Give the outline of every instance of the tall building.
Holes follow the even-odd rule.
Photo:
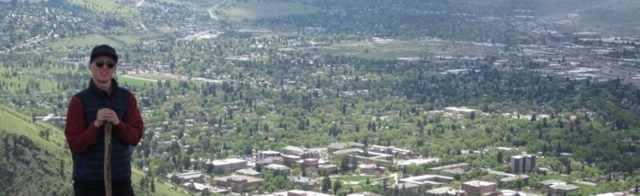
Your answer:
[[[536,155],[525,154],[523,155],[516,155],[511,157],[510,171],[514,174],[520,174],[529,172],[535,170],[535,168],[537,163],[537,159]]]

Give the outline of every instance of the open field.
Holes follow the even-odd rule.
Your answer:
[[[255,20],[265,18],[272,18],[280,16],[289,15],[295,15],[312,14],[317,12],[321,9],[314,7],[305,5],[297,3],[287,3],[283,2],[267,3],[261,3],[254,0],[246,3],[234,2],[229,5],[221,6],[222,11],[225,13],[229,20],[235,21],[250,20]]]
[[[137,35],[108,36],[99,34],[94,34],[86,36],[81,37],[65,38],[54,41],[46,44],[56,48],[71,46],[94,46],[100,44],[108,44],[114,46],[120,46],[126,44],[137,43],[141,38],[154,36],[155,34],[151,33],[147,33],[149,34]]]
[[[50,153],[54,157],[64,159],[67,164],[64,165],[67,176],[70,176],[71,166],[71,157],[65,145],[66,141],[61,130],[51,125],[41,121],[31,122],[27,121],[32,117],[20,113],[13,109],[8,107],[4,104],[0,104],[0,127],[9,133],[13,133],[26,136],[30,139],[35,142],[36,145]],[[165,182],[165,183],[156,182],[156,191],[153,195],[187,195],[182,193],[183,189],[179,189],[175,191],[171,189],[174,185]],[[133,169],[133,182],[138,186],[137,184],[143,176],[142,172],[136,169]],[[50,129],[52,133],[47,140],[39,136],[39,131],[40,131],[46,129]],[[68,183],[63,183],[63,186],[70,186],[71,179],[57,179],[57,181],[68,182]],[[58,168],[57,162],[51,160],[48,164],[53,164],[51,168]]]
[[[397,42],[392,42],[379,43],[367,42],[354,42],[334,44],[330,46],[307,48],[304,49],[318,50],[322,52],[338,55],[342,55],[353,56],[370,59],[392,59],[404,57],[415,57],[435,55],[454,56],[485,56],[498,53],[499,50],[496,48],[480,46],[460,46],[446,50],[444,45],[431,45],[408,42]]]
[[[193,83],[194,84],[199,85],[206,84],[206,81],[196,80],[194,78],[190,79],[189,78],[185,76],[173,75],[171,76],[167,75],[147,74],[130,74],[126,77],[133,79],[135,79],[149,82],[154,81],[153,83],[156,84],[158,79],[159,80],[164,80],[169,81],[171,82],[171,86],[174,87],[178,85],[178,82],[183,81],[189,81]]]
[[[457,56],[487,56],[491,54],[496,54],[500,51],[496,48],[494,48],[479,46],[464,46],[466,47],[462,47],[456,48],[448,52],[448,55]]]
[[[56,90],[57,81],[52,77],[51,73],[66,73],[70,71],[75,72],[75,70],[70,67],[57,67],[47,66],[35,71],[31,69],[24,68],[14,69],[14,71],[19,75],[8,77],[3,76],[0,80],[6,83],[9,87],[7,90],[10,92],[23,92],[28,84],[29,85],[32,92],[39,91],[46,91],[50,92]],[[0,67],[0,73],[3,73],[11,71],[10,68]],[[37,83],[38,87],[34,87]]]
[[[401,57],[417,57],[421,55],[425,54],[425,52],[435,48],[430,47],[413,43],[378,43],[359,42],[355,43],[344,43],[336,44],[326,47],[318,48],[318,50],[328,53],[339,55],[345,55],[371,59],[393,59]]]
[[[149,86],[153,85],[157,85],[157,81],[155,80],[150,79],[133,77],[126,75],[119,75],[117,78],[118,83],[123,86],[128,87],[136,86],[139,87]]]
[[[366,181],[367,178],[371,179],[369,180],[376,178],[375,176],[343,176],[336,178],[339,179],[342,181]]]
[[[66,0],[69,2],[73,4],[84,6],[85,6],[96,11],[101,11],[114,12],[120,14],[129,16],[139,14],[139,11],[135,8],[135,4],[128,5],[120,4],[113,0]]]

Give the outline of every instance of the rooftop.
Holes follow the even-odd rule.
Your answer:
[[[479,187],[480,186],[488,186],[495,185],[495,183],[491,182],[476,180],[471,180],[473,181],[468,181],[463,183],[463,184],[471,186]]]
[[[247,180],[248,183],[253,182],[261,181],[264,179],[249,176],[241,175],[230,175],[232,176],[227,176],[217,177],[212,180],[217,181],[227,181],[228,179],[241,180]]]
[[[192,172],[188,172],[179,174],[173,174],[179,178],[187,180],[192,179],[198,178],[202,176],[202,172],[198,171],[190,171]],[[167,177],[171,177],[173,175],[170,175]]]
[[[356,153],[361,153],[365,152],[361,149],[355,148],[349,148],[351,149],[346,149],[334,151],[333,153],[334,155],[341,154]]]
[[[312,178],[301,176],[288,176],[287,178],[292,181],[296,183],[307,183],[311,185],[318,183],[316,182],[318,181]]]
[[[327,164],[318,166],[320,168],[328,168],[339,167],[337,165],[333,164]]]
[[[303,152],[307,149],[303,148],[294,146],[287,146],[283,149],[285,150],[294,151]]]
[[[401,181],[402,181],[414,183],[418,184],[422,182],[433,180],[436,178],[451,180],[455,179],[454,178],[446,176],[436,175],[423,175],[419,176],[415,176],[401,179],[398,180]]]
[[[361,193],[355,193],[349,194],[346,196],[383,196],[381,195],[369,192],[359,192]]]
[[[571,184],[556,184],[549,187],[552,189],[561,190],[567,191],[570,191],[579,189],[579,187]]]
[[[261,173],[252,169],[242,169],[237,171],[236,172],[236,173],[248,175],[260,175]]]
[[[248,162],[245,160],[234,158],[227,158],[229,159],[217,160],[211,161],[211,164],[214,165],[221,165],[230,164]]]
[[[275,193],[260,195],[261,196],[288,196],[290,192],[291,193],[298,195],[315,196],[333,196],[333,195],[316,192],[311,191],[295,190],[291,190],[289,191],[279,192]]]
[[[438,162],[439,160],[439,158],[429,158],[423,159],[425,158],[421,158],[419,159],[401,160],[397,162],[397,165],[402,166],[410,165],[414,164],[419,165],[428,163],[433,162]]]
[[[419,185],[418,184],[410,183],[397,183],[399,184],[391,185],[387,188],[396,188],[396,187],[400,189],[404,188],[403,187],[407,189],[419,187]]]
[[[290,169],[290,168],[284,165],[276,164],[270,164],[266,166],[265,167],[265,168],[273,170],[286,170]]]
[[[456,189],[449,187],[442,187],[438,188],[432,189],[426,192],[430,194],[441,195],[446,195],[444,194],[451,195],[458,195],[458,193],[465,193],[465,191],[457,189]]]
[[[261,151],[258,153],[267,154],[280,154],[280,152],[276,151],[268,150],[266,151]]]

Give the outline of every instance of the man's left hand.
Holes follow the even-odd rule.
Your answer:
[[[119,121],[120,122],[118,117],[114,111],[110,109],[105,109],[107,108],[101,110],[105,110],[105,112],[109,115],[106,115],[107,117],[106,121],[111,123],[115,126],[119,125]]]

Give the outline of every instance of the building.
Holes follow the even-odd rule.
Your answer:
[[[475,180],[471,180],[473,181],[468,181],[463,183],[462,186],[462,190],[464,190],[468,195],[475,196],[483,195],[487,193],[494,192],[496,191],[496,184],[492,182],[483,181]]]
[[[444,110],[444,112],[452,114],[460,114],[466,116],[470,116],[472,112],[473,113],[477,111],[478,110],[472,109],[471,109],[464,107],[446,107]]]
[[[293,146],[288,146],[284,148],[283,153],[285,155],[292,155],[299,156],[302,158],[320,158],[320,154],[319,152],[314,150],[310,150],[306,148],[297,147]]]
[[[510,169],[511,173],[515,174],[519,174],[526,173],[532,171],[534,171],[537,164],[537,159],[536,155],[532,155],[527,154],[523,155],[516,155],[511,157]]]
[[[443,185],[441,184],[449,183],[454,180],[454,178],[446,176],[436,175],[423,175],[421,176],[415,176],[407,178],[399,179],[398,182],[403,183],[411,183],[419,185],[421,189],[422,188],[430,189],[440,187]]]
[[[262,160],[260,159],[275,158],[280,157],[281,153],[277,151],[272,151],[268,150],[270,151],[261,151],[257,153],[257,159]]]
[[[439,160],[439,158],[417,158],[417,159],[399,160],[400,161],[396,162],[396,165],[401,167],[415,164],[416,165],[420,165],[429,163],[434,162],[438,162]]]
[[[241,169],[236,171],[237,174],[249,176],[254,177],[260,177],[261,175],[261,173],[256,171],[252,169]]]
[[[389,155],[393,155],[396,157],[404,159],[410,159],[414,157],[413,153],[411,150],[399,148],[392,146],[386,146],[372,145],[369,152],[367,153],[373,153],[371,152],[377,153],[381,153]]]
[[[419,189],[420,186],[416,184],[410,183],[398,183],[396,184],[387,186],[388,189],[397,189],[414,190]]]
[[[193,182],[204,183],[204,175],[199,171],[194,171],[185,173],[177,174],[173,174],[167,175],[167,178],[172,182],[178,184],[182,184],[188,182]]]
[[[541,196],[539,195],[520,191],[506,190],[502,189],[504,190],[501,190],[497,191],[497,194],[500,196]]]
[[[353,193],[346,195],[349,196],[381,196],[383,195],[374,194],[376,193],[366,192],[361,192],[359,193]]]
[[[359,167],[361,173],[368,174],[370,175],[376,173],[374,172],[379,171],[377,165],[373,164],[360,164]]]
[[[525,185],[529,183],[530,176],[529,176],[525,174],[521,174],[523,175],[518,175],[503,177],[505,178],[500,179],[499,184],[503,185],[510,182],[517,181],[519,179],[521,179],[524,183]]]
[[[268,158],[270,159],[265,159],[259,160],[255,162],[255,170],[259,172],[262,172],[262,169],[266,167],[268,165],[276,163],[274,162],[276,161],[272,158]]]
[[[316,192],[312,191],[294,190],[289,190],[291,191],[280,192],[268,194],[260,195],[261,196],[333,196],[333,195]]]
[[[328,153],[332,153],[336,151],[348,149],[361,149],[365,148],[365,145],[361,143],[353,142],[345,142],[343,143],[336,143],[330,144],[327,148]]]
[[[361,193],[355,193],[349,194],[346,196],[383,196],[381,195],[369,192],[359,192]]]
[[[326,164],[318,166],[318,169],[319,173],[326,174],[330,175],[338,173],[340,169],[339,168],[337,165],[331,164]]]
[[[552,196],[565,196],[567,193],[579,190],[579,187],[572,185],[560,180],[551,179],[539,182],[539,186],[540,188],[544,188],[544,187],[548,188],[549,192]]]
[[[232,192],[241,193],[245,190],[250,187],[258,188],[259,187],[264,186],[264,180],[260,178],[251,177],[249,176],[238,175],[235,175],[231,176],[227,176],[214,178],[211,183],[212,186],[215,186],[227,188],[231,190]]]
[[[466,192],[462,190],[456,189],[449,187],[442,187],[438,188],[432,189],[426,192],[426,195],[429,196],[466,196],[467,194]]]
[[[557,184],[549,187],[549,192],[550,192],[552,196],[565,196],[569,193],[571,192],[578,191],[579,189],[579,187],[571,184]]]
[[[270,164],[266,166],[265,165],[264,169],[274,171],[274,173],[279,173],[279,172],[283,173],[290,172],[291,168],[288,167],[284,165],[276,164]]]
[[[341,157],[357,154],[363,154],[364,152],[364,150],[357,148],[348,148],[350,149],[346,149],[336,150],[330,153],[335,157],[333,158],[343,158]]]
[[[318,183],[319,182],[315,179],[307,177],[301,176],[288,176],[287,179],[302,187],[303,186],[307,185],[312,188],[316,186]]]
[[[439,171],[446,170],[461,169],[465,171],[467,171],[470,169],[470,165],[467,163],[459,163],[457,164],[453,164],[436,167],[429,168],[430,171]]]
[[[230,159],[216,160],[206,163],[207,167],[213,171],[221,170],[222,171],[226,172],[230,172],[245,168],[247,167],[247,163],[249,163],[245,160],[232,158],[228,158]]]
[[[306,158],[308,159],[304,159],[297,162],[300,163],[302,165],[309,167],[318,167],[316,166],[320,165],[320,159],[316,158]]]
[[[307,149],[294,146],[286,146],[283,151],[283,154],[288,155],[294,155],[298,156],[302,155],[302,153]]]
[[[288,166],[292,166],[297,163],[301,160],[301,157],[297,155],[290,155],[286,154],[282,155],[282,157],[283,160],[285,165]]]

